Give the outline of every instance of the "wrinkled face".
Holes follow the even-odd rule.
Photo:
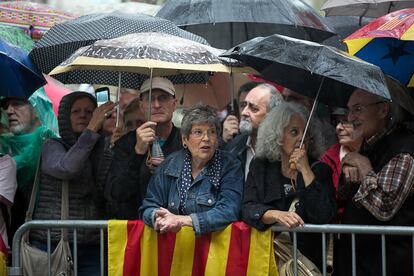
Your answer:
[[[243,134],[243,129],[246,125],[250,125],[251,132],[256,132],[260,124],[263,120],[267,112],[267,105],[271,96],[267,88],[257,87],[250,91],[247,95],[245,99],[244,106],[242,106],[241,115],[240,130]]]
[[[360,131],[355,130],[353,124],[349,122],[345,121],[341,121],[337,124],[336,129],[336,133],[338,138],[338,142],[342,145],[345,146],[352,147],[356,144],[361,140],[361,133],[358,132]]]
[[[173,113],[176,108],[176,99],[170,94],[162,90],[158,89],[153,89],[151,97],[151,121],[162,124],[169,123],[172,119]],[[142,107],[147,117],[149,110],[149,92],[147,92],[142,94]]]
[[[71,108],[70,115],[71,126],[74,133],[79,134],[87,127],[92,117],[95,107],[94,103],[88,98],[84,97],[83,98],[77,99],[73,104]]]
[[[29,103],[22,101],[13,99],[7,102],[8,106],[6,112],[8,116],[9,130],[14,134],[27,134],[33,132],[35,128],[37,122],[37,118],[33,108]]]
[[[348,107],[348,120],[353,123],[355,130],[361,132],[362,137],[367,139],[371,137],[377,133],[385,127],[386,123],[386,118],[388,115],[388,103],[386,103],[382,100],[374,95],[361,89],[356,89],[353,93],[350,98],[347,105]]]
[[[187,145],[188,148],[192,156],[193,160],[197,160],[206,163],[213,157],[214,153],[218,146],[218,142],[217,131],[215,126],[210,124],[196,124],[192,126],[190,133],[188,137],[183,136],[182,139],[183,144]]]
[[[124,113],[125,131],[128,132],[136,129],[140,126],[145,122],[145,118],[143,113],[142,113],[140,109],[137,109],[132,112],[126,113]]]
[[[284,129],[283,133],[282,140],[280,141],[282,149],[282,153],[285,157],[289,157],[293,152],[295,148],[299,148],[305,127],[305,123],[304,121],[299,115],[295,114],[290,119],[288,124]],[[305,146],[307,146],[306,143]]]

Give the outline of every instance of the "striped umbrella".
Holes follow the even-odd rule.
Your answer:
[[[54,9],[46,5],[37,3],[22,1],[12,1],[8,2],[4,2],[0,3],[0,24],[5,24],[18,27],[24,30],[32,39],[37,40],[41,38],[53,25],[61,23],[69,19],[75,18],[74,16],[68,13]]]

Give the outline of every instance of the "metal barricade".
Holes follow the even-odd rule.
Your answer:
[[[308,224],[302,227],[290,228],[279,226],[273,226],[272,230],[276,232],[293,232],[293,247],[294,269],[294,275],[296,276],[298,272],[297,255],[297,233],[320,233],[322,237],[323,276],[327,275],[326,266],[326,256],[327,234],[332,233],[351,234],[352,258],[352,276],[356,275],[355,238],[355,234],[374,234],[381,235],[382,260],[383,274],[385,276],[386,259],[385,248],[386,235],[404,235],[412,237],[412,248],[414,257],[414,227],[386,226],[343,225],[339,224],[335,225],[314,225]],[[9,275],[22,275],[22,270],[20,256],[20,247],[23,235],[27,231],[33,229],[43,229],[48,232],[47,239],[47,249],[49,260],[48,271],[48,275],[51,275],[50,259],[51,249],[51,240],[50,229],[60,229],[64,228],[73,230],[73,243],[74,275],[77,276],[77,257],[78,253],[77,242],[77,229],[100,229],[100,261],[101,275],[104,275],[104,230],[107,230],[108,221],[102,220],[34,220],[24,224],[18,229],[13,238],[12,265],[9,269]],[[413,260],[413,271],[414,269],[414,258]]]
[[[103,276],[105,271],[104,264],[104,231],[107,227],[108,221],[102,220],[33,220],[22,225],[16,232],[13,238],[12,251],[12,265],[9,269],[9,275],[23,275],[20,257],[20,247],[23,235],[26,231],[34,229],[39,229],[47,231],[47,242],[48,264],[48,275],[51,275],[50,255],[51,253],[51,240],[50,229],[60,229],[64,228],[73,230],[73,246],[72,250],[74,265],[74,276],[77,276],[77,264],[78,266],[77,257],[78,253],[77,242],[77,229],[100,229],[100,267],[101,275]]]
[[[276,232],[293,232],[293,251],[294,275],[298,276],[297,251],[297,233],[321,233],[322,237],[322,245],[323,275],[327,276],[326,266],[327,268],[326,261],[326,234],[332,233],[351,234],[352,260],[352,276],[356,276],[356,257],[355,250],[356,246],[355,239],[355,234],[374,234],[381,235],[382,271],[382,275],[386,276],[386,254],[385,247],[386,235],[404,235],[412,237],[412,243],[413,257],[414,255],[414,227],[392,226],[345,225],[340,224],[332,225],[314,225],[308,224],[302,227],[290,228],[279,226],[273,226],[272,230]],[[412,263],[414,272],[414,258]]]

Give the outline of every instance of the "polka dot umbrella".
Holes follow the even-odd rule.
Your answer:
[[[206,40],[198,36],[180,29],[175,24],[168,20],[142,14],[130,14],[117,11],[110,13],[99,13],[86,15],[54,26],[36,44],[34,49],[31,51],[30,56],[33,60],[44,73],[48,73],[66,59],[78,49],[82,47],[90,45],[98,40],[114,38],[133,33],[148,32],[160,32],[192,40],[200,43],[207,44]]]

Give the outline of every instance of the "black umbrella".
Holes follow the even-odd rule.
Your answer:
[[[262,36],[267,36],[273,34],[281,34],[290,36],[319,42],[324,40],[333,35],[334,31],[324,24],[321,16],[311,7],[301,0],[199,0],[169,0],[155,16],[170,20],[185,30],[203,36],[212,45],[218,48],[227,49],[255,37]]]
[[[316,43],[278,35],[256,38],[241,44],[226,52],[221,56],[234,58],[259,71],[265,79],[272,81],[315,99],[303,136],[300,147],[302,147],[311,117],[314,113],[318,99],[328,105],[345,107],[352,92],[357,88],[362,89],[388,100],[393,99],[412,114],[414,110],[414,103],[404,89],[393,89],[395,94],[391,96],[386,81],[401,88],[390,79],[386,80],[380,68],[351,56],[333,47],[323,45]]]
[[[324,17],[323,20],[325,24],[334,29],[337,35],[329,38],[322,43],[325,45],[333,46],[341,50],[347,51],[347,46],[341,40],[345,38],[374,19],[374,18],[363,17],[353,16],[330,16],[328,17]]]
[[[87,15],[53,26],[36,44],[34,49],[30,52],[30,56],[33,60],[44,73],[48,73],[66,59],[79,48],[93,43],[97,40],[114,38],[132,33],[145,32],[160,32],[169,34],[192,40],[204,44],[208,44],[205,39],[198,36],[182,30],[173,23],[167,20],[146,15],[140,14],[128,14],[117,11],[110,13],[100,13]]]
[[[391,98],[383,73],[379,67],[363,61],[335,48],[311,42],[278,35],[273,35],[268,37],[260,37],[241,44],[225,52],[222,56],[236,59],[255,69],[262,74],[264,78],[301,93],[315,99],[320,87],[319,100],[329,105],[336,106],[345,106],[352,91],[356,88],[365,90],[387,99]],[[323,85],[320,86],[323,79]]]

